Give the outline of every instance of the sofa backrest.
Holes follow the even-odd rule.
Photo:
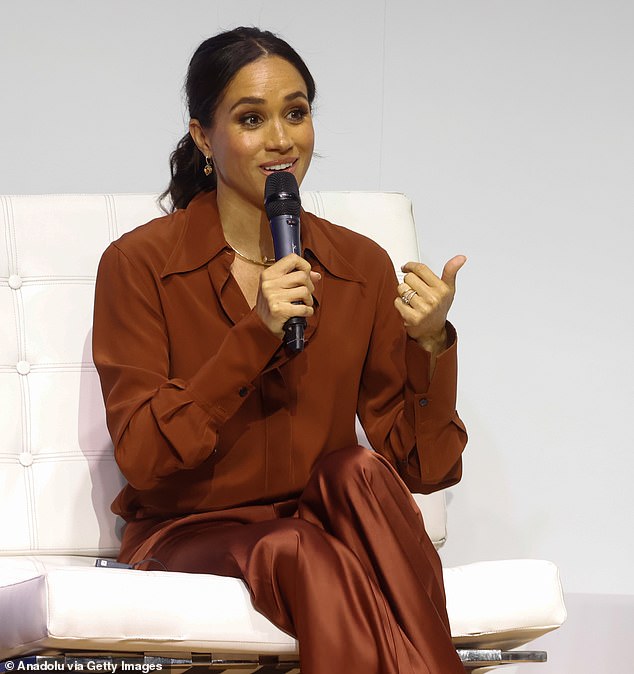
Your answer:
[[[110,512],[109,505],[123,484],[106,426],[99,380],[91,358],[91,331],[95,275],[101,254],[110,242],[129,230],[161,214],[153,194],[130,195],[68,195],[0,196],[0,425],[0,554],[47,554],[116,555],[119,546],[121,522]],[[304,192],[302,198],[304,209],[370,236],[385,248],[397,266],[418,254],[410,201],[400,194],[349,192]],[[423,498],[426,526],[437,547],[445,540],[444,495],[440,492]]]

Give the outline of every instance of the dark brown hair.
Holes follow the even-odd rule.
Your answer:
[[[252,27],[240,27],[219,34],[204,41],[196,50],[189,64],[185,85],[186,97],[190,118],[198,119],[203,127],[211,126],[215,112],[228,85],[240,69],[264,56],[278,56],[288,61],[299,71],[306,85],[309,102],[312,106],[315,95],[315,82],[303,60],[289,44],[271,32]],[[206,177],[203,171],[204,158],[188,132],[179,142],[170,156],[171,181],[167,189],[159,197],[160,203],[169,196],[171,211],[186,207],[194,196],[200,192],[214,190],[216,186],[215,172]]]

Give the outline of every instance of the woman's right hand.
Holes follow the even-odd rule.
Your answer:
[[[314,284],[321,278],[320,273],[311,271],[309,262],[296,254],[291,254],[279,260],[274,264],[263,271],[261,275],[255,309],[261,319],[272,332],[281,339],[284,337],[283,327],[288,319],[295,316],[308,317],[314,314],[312,294],[315,288]]]

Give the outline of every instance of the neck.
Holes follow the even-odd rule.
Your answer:
[[[268,218],[264,209],[253,204],[220,187],[217,191],[217,202],[220,219],[226,241],[232,246],[253,259],[274,258],[272,237]]]

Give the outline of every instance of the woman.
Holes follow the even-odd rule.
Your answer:
[[[273,244],[263,205],[264,181],[273,171],[291,171],[300,184],[309,166],[314,144],[311,110],[316,87],[304,63],[290,46],[270,33],[241,27],[204,41],[192,57],[186,82],[191,125],[172,156],[172,181],[168,191],[176,210],[121,237],[104,252],[98,271],[92,350],[101,381],[116,458],[128,483],[113,503],[113,511],[127,520],[119,560],[134,563],[154,557],[169,571],[205,572],[244,578],[256,608],[299,640],[302,674],[348,674],[352,662],[359,673],[464,672],[451,643],[439,559],[424,529],[422,518],[396,468],[411,487],[428,492],[458,482],[466,435],[455,411],[455,334],[446,320],[462,255],[447,262],[441,279],[421,264],[406,263],[404,284],[398,285],[388,255],[369,239],[302,212],[303,258],[292,254],[274,263]],[[307,318],[305,351],[291,356],[282,346],[283,325],[293,315]],[[357,412],[376,453],[358,446],[354,429]]]

